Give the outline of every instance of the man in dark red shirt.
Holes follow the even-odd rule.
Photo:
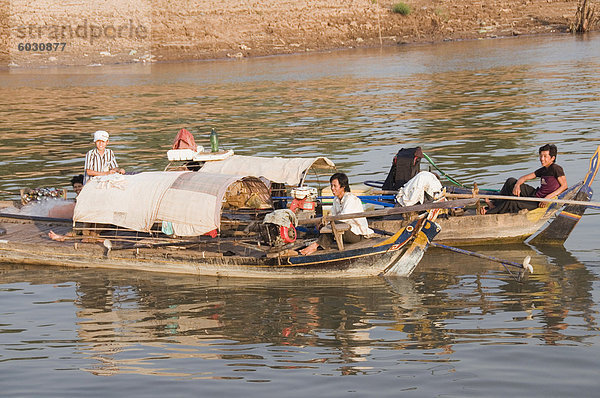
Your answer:
[[[518,179],[510,178],[506,181],[500,192],[500,195],[513,196],[547,198],[555,198],[568,188],[566,177],[563,168],[555,163],[557,152],[557,147],[553,144],[547,144],[539,148],[539,157],[542,167],[533,172],[523,176]],[[540,207],[545,207],[549,204],[546,202],[534,202],[511,200],[495,200],[491,201],[487,201],[490,208],[487,212],[488,214],[511,213],[516,213],[523,209],[527,209],[531,210]],[[541,184],[539,188],[535,188],[523,182],[539,177]]]

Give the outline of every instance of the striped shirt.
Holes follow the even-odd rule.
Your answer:
[[[116,159],[112,150],[107,148],[106,147],[102,156],[98,151],[97,148],[95,148],[87,152],[85,159],[84,170],[84,184],[92,177],[87,174],[88,169],[99,172],[105,172],[118,167]]]

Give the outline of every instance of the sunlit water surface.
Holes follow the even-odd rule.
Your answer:
[[[589,396],[597,394],[600,351],[598,324],[599,282],[598,210],[589,210],[562,249],[540,249],[524,245],[478,248],[485,253],[517,261],[531,254],[536,272],[520,284],[493,263],[432,249],[409,279],[387,279],[277,281],[188,277],[100,270],[73,270],[0,264],[0,387],[6,396],[185,396],[312,396],[370,395],[383,396]],[[178,129],[185,127],[194,133],[199,144],[208,146],[208,131],[216,127],[223,147],[244,155],[328,156],[355,182],[385,178],[393,155],[399,148],[420,145],[441,169],[459,180],[497,188],[508,176],[520,176],[538,167],[537,148],[548,141],[556,144],[570,184],[582,178],[600,138],[600,35],[521,38],[401,47],[243,60],[53,70],[0,74],[0,189],[5,199],[17,198],[20,187],[67,186],[70,176],[82,171],[84,153],[92,147],[91,132],[107,129],[120,164],[129,171],[162,170],[167,163],[166,154]]]

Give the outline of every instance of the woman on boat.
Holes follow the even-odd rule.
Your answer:
[[[342,173],[334,173],[330,179],[330,186],[334,196],[331,216],[365,212],[361,200],[355,195],[350,192],[349,180],[346,174]],[[368,227],[367,219],[363,217],[340,221],[350,225],[350,228],[343,232],[342,238],[345,243],[357,243],[375,232]],[[335,244],[332,234],[326,233],[320,235],[318,240],[300,251],[301,254],[306,255],[313,253],[317,250],[319,246],[327,249],[331,247]]]
[[[566,177],[563,168],[555,163],[557,152],[557,147],[553,144],[546,144],[539,148],[539,157],[542,167],[533,172],[523,176],[518,179],[512,178],[507,179],[499,195],[512,196],[547,198],[555,198],[568,188]],[[535,202],[512,200],[486,200],[490,208],[487,210],[486,214],[517,213],[524,208],[530,210],[540,207],[547,207],[547,202]],[[540,177],[540,188],[535,188],[523,182]]]

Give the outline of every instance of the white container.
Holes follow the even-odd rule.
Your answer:
[[[228,151],[210,152],[200,152],[195,155],[192,160],[197,161],[214,161],[223,160],[228,158],[234,155],[234,150],[226,150]]]
[[[196,155],[200,152],[203,152],[204,148],[199,145],[197,151],[193,151],[192,149],[176,149],[168,150],[167,153],[168,161],[172,161],[193,160]]]
[[[296,187],[291,190],[291,196],[296,199],[301,200],[307,198],[314,200],[312,201],[316,200],[317,196],[317,189],[313,187],[309,187],[306,186],[302,187]]]

